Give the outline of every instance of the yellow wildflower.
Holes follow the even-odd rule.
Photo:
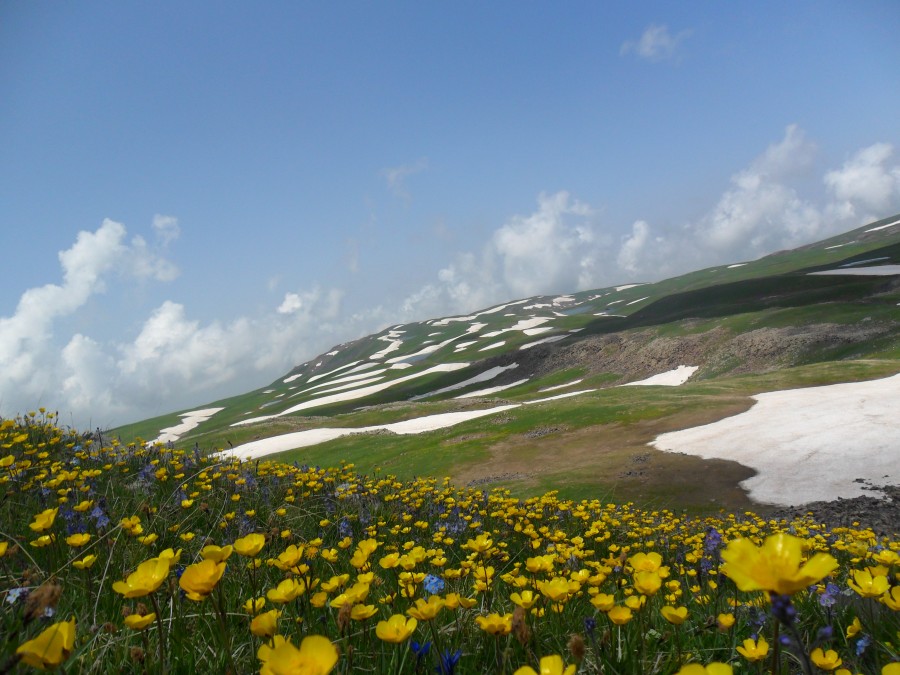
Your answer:
[[[789,595],[813,585],[828,575],[838,567],[837,561],[830,554],[818,553],[802,565],[803,540],[785,533],[768,536],[761,548],[756,546],[750,540],[741,538],[731,541],[721,555],[725,563],[722,571],[735,582],[739,589],[745,591],[764,590],[784,595]]]
[[[842,664],[842,660],[834,649],[825,651],[821,648],[816,648],[811,652],[810,657],[814,664],[821,669],[829,672],[835,669]]]
[[[737,651],[749,661],[754,662],[764,659],[769,654],[769,645],[765,639],[761,636],[755,641],[751,638],[744,639],[742,646],[737,646]]]
[[[414,631],[417,625],[417,621],[414,617],[408,619],[402,615],[392,615],[387,621],[379,621],[376,627],[376,636],[383,641],[396,644],[400,643],[409,638]]]
[[[73,618],[68,621],[56,623],[47,628],[35,638],[24,643],[16,649],[16,653],[25,664],[41,670],[48,670],[57,668],[71,654],[74,644],[76,629],[75,619]]]
[[[296,673],[302,673],[312,675],[325,675],[331,672],[338,660],[338,652],[334,645],[325,637],[316,635],[307,636],[302,641],[299,649],[281,635],[274,635],[271,645],[267,644],[261,645],[257,653],[257,657],[262,663],[260,670],[260,675],[292,675]]]
[[[143,597],[157,590],[169,572],[169,563],[166,559],[154,558],[140,564],[136,570],[123,581],[117,581],[113,583],[113,590],[129,598]]]
[[[516,670],[513,675],[574,675],[576,668],[574,664],[566,666],[561,656],[556,655],[542,657],[540,660],[539,673],[529,666],[523,666]]]

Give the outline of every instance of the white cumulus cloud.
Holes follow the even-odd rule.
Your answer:
[[[634,53],[639,57],[654,62],[677,59],[681,43],[691,34],[691,30],[684,30],[673,36],[665,24],[650,24],[637,41],[625,41],[620,48],[620,55]]]
[[[839,168],[828,172],[823,180],[833,197],[831,212],[835,217],[865,220],[873,220],[886,214],[900,210],[900,166],[890,164],[894,154],[894,147],[888,143],[877,143],[858,151]]]

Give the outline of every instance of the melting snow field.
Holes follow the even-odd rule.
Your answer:
[[[150,443],[164,443],[177,441],[182,435],[195,428],[201,423],[207,420],[216,413],[224,409],[220,407],[193,411],[181,414],[182,421],[180,424],[160,430],[160,435]]]
[[[752,397],[758,402],[747,412],[708,425],[660,435],[650,444],[661,450],[685,453],[701,457],[733,460],[756,470],[757,475],[742,482],[753,500],[764,503],[791,505],[871,494],[858,479],[869,481],[875,485],[896,484],[900,478],[900,375],[878,380],[765,393]]]
[[[866,276],[885,276],[900,275],[900,265],[879,265],[879,266],[847,268],[820,271],[808,273],[810,275],[843,275]]]
[[[662,386],[679,386],[684,383],[697,371],[699,367],[682,365],[673,370],[658,374],[640,381],[627,383],[620,386],[649,386],[653,385]]]
[[[349,428],[328,428],[314,429],[286,434],[243,444],[217,454],[221,456],[235,457],[239,459],[252,459],[289,450],[306,447],[329,441],[347,435],[382,430],[388,430],[397,434],[416,434],[448,427],[470,420],[518,407],[517,403],[474,411],[465,411],[431,415],[395,423],[367,427]]]

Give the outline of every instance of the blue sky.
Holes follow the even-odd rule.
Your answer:
[[[896,2],[628,3],[479,3],[131,2],[47,3],[7,0],[0,7],[0,237],[5,256],[0,275],[0,412],[8,416],[45,404],[79,427],[115,424],[193,406],[262,385],[331,346],[393,324],[476,309],[503,300],[662,277],[806,243],[900,211],[900,42],[900,6]]]

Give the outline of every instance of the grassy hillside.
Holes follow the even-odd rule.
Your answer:
[[[392,327],[379,333],[335,348],[297,367],[267,387],[196,408],[224,408],[178,440],[179,444],[213,450],[309,429],[366,427],[458,411],[486,409],[505,403],[524,403],[567,391],[594,390],[581,395],[518,408],[427,433],[403,437],[386,432],[351,435],[284,453],[284,461],[328,465],[345,458],[367,472],[388,471],[402,477],[449,476],[459,484],[505,486],[520,496],[553,488],[570,498],[604,495],[645,504],[685,508],[696,512],[750,507],[749,497],[736,484],[748,476],[748,469],[733,463],[665,454],[646,446],[659,433],[715,421],[750,407],[750,396],[767,391],[884,377],[900,371],[900,282],[897,275],[811,275],[815,272],[900,263],[900,227],[877,229],[895,218],[879,221],[819,243],[745,263],[706,269],[664,281],[516,300],[460,317],[448,317]],[[176,413],[111,430],[121,440],[152,439],[181,420]],[[618,387],[682,365],[698,367],[689,382],[679,387]]]

